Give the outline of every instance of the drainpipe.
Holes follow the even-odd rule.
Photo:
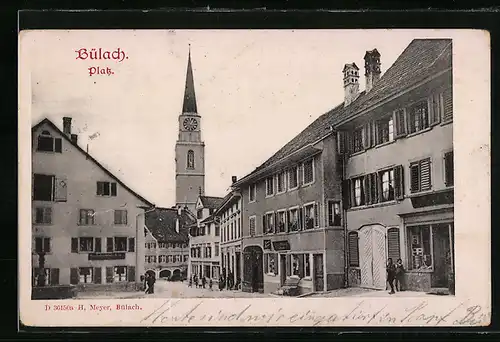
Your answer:
[[[140,240],[141,234],[144,234],[145,221],[143,225],[139,225],[139,218],[147,213],[154,211],[156,208],[154,205],[151,209],[147,210],[136,215],[136,247],[135,251],[136,255],[136,273],[135,277],[136,283],[140,283],[140,277],[143,272],[139,272],[141,271],[139,267],[140,263],[140,259],[139,250],[142,248],[140,247],[144,248],[144,243],[141,238]],[[140,207],[138,208],[145,209],[144,207]]]
[[[344,230],[344,288],[348,288],[349,284],[348,283],[348,256],[347,249],[348,251],[347,230],[347,207],[343,200],[342,202],[342,206],[343,218],[342,222]],[[344,140],[344,150],[342,154],[342,191],[343,189],[343,185],[345,181],[346,177],[346,169],[345,136],[341,135]],[[342,200],[347,195],[342,193]]]

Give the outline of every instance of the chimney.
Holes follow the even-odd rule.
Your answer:
[[[78,135],[76,134],[71,134],[71,141],[75,144],[77,144],[78,139]]]
[[[351,103],[356,100],[359,94],[359,69],[354,62],[350,64],[345,64],[343,71],[344,96],[344,107],[348,106]]]
[[[372,51],[367,51],[364,57],[365,63],[365,71],[366,85],[365,89],[367,93],[373,88],[380,78],[381,73],[380,62],[380,54],[376,49],[370,50]]]
[[[237,179],[237,176],[232,176],[232,184],[236,183]]]
[[[71,136],[71,124],[72,118],[70,117],[63,117],[63,133],[64,133],[69,136]]]

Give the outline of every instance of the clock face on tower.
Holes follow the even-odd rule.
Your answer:
[[[184,129],[191,131],[195,130],[197,128],[198,124],[197,120],[194,118],[186,118],[185,120],[184,118],[183,125]]]

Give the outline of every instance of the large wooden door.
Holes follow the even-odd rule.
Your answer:
[[[244,291],[251,292],[262,292],[264,287],[263,280],[263,251],[261,247],[255,246],[250,246],[245,248],[243,253],[244,257],[243,274],[243,287]]]
[[[280,271],[279,269],[280,275],[280,285],[282,286],[285,284],[286,280],[286,254],[281,254],[279,255],[280,259]]]
[[[386,256],[386,247],[385,228],[377,225],[375,226],[366,226],[361,228],[359,232],[359,248],[360,258],[361,280],[361,287],[379,289],[385,289],[386,285],[386,272],[385,268]]]
[[[321,254],[314,254],[313,258],[314,272],[314,290],[317,291],[324,291],[324,280],[323,259],[323,255]]]

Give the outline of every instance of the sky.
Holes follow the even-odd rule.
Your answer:
[[[83,149],[88,145],[90,154],[134,190],[158,206],[175,206],[175,178],[174,149],[178,134],[178,117],[181,113],[187,64],[188,48],[190,43],[198,110],[201,117],[202,138],[205,143],[206,195],[223,197],[227,192],[233,175],[241,178],[257,167],[322,114],[343,101],[342,67],[347,63],[356,63],[360,69],[360,91],[364,90],[364,53],[377,47],[381,55],[382,73],[386,71],[414,38],[436,37],[449,38],[439,31],[391,30],[226,30],[222,31],[206,30],[137,30],[102,31],[32,31],[20,40],[22,51],[28,58],[22,67],[31,70],[31,114],[32,126],[47,117],[62,129],[62,116],[72,116],[72,133],[78,134],[78,143]],[[111,51],[121,48],[128,58],[122,61],[77,59],[76,51],[82,48],[100,48]],[[111,68],[115,74],[89,76],[88,67]]]

